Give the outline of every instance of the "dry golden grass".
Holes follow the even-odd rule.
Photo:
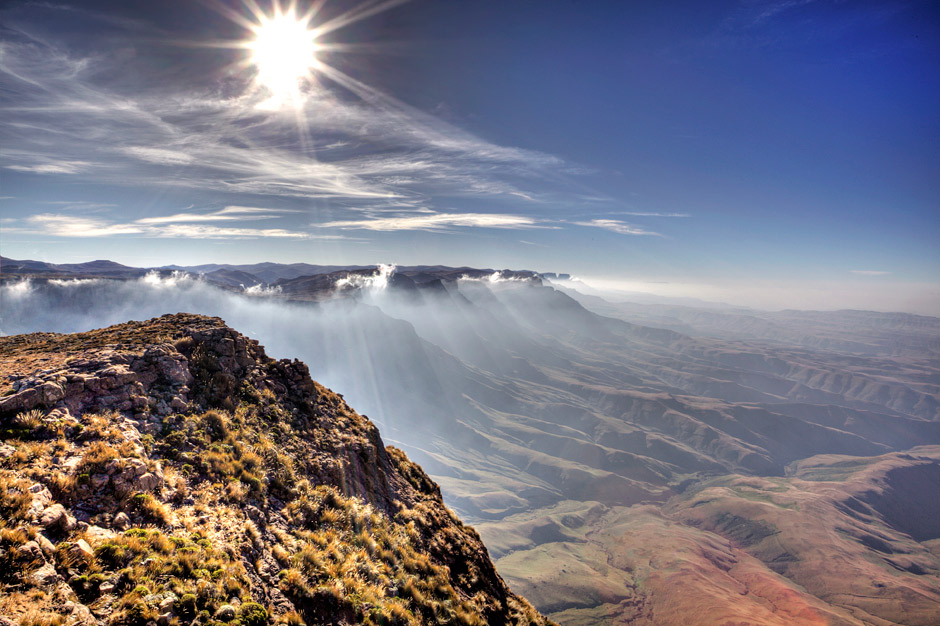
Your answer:
[[[14,550],[32,537],[23,525],[32,499],[27,490],[34,481],[47,486],[58,503],[95,503],[89,523],[107,527],[120,510],[129,516],[132,528],[111,538],[101,532],[57,531],[54,565],[80,599],[111,626],[145,626],[156,619],[158,599],[172,592],[178,599],[169,626],[194,622],[215,626],[213,616],[222,604],[239,599],[237,626],[263,626],[268,623],[313,624],[340,616],[347,622],[369,624],[483,624],[483,607],[492,607],[492,598],[473,599],[457,589],[448,569],[425,554],[427,529],[417,527],[451,517],[434,518],[425,504],[394,518],[326,484],[313,484],[302,476],[340,483],[345,463],[383,455],[373,425],[347,407],[340,397],[308,380],[301,383],[309,398],[298,406],[280,391],[294,374],[281,363],[261,361],[262,370],[276,381],[237,382],[215,370],[217,357],[203,346],[170,332],[159,334],[160,341],[173,340],[186,354],[195,380],[192,393],[224,393],[226,401],[212,400],[213,409],[169,415],[159,428],[139,438],[125,436],[132,424],[116,413],[86,414],[64,426],[45,421],[39,412],[25,414],[0,436],[16,448],[0,469],[0,542],[3,548],[0,570],[27,573],[38,564],[15,561],[22,552]],[[27,356],[18,362],[26,367],[43,359],[43,368],[60,364],[49,351],[72,350],[81,355],[107,344],[110,350],[140,351],[140,337],[157,336],[146,325],[132,324],[80,337],[46,335],[11,341],[0,337],[0,370],[18,352]],[[269,568],[273,558],[284,570],[277,581],[298,610],[277,615],[250,600],[262,596],[251,588],[250,569]],[[149,472],[163,475],[163,485],[149,493],[127,492],[132,458],[144,461]],[[43,605],[44,596],[31,603],[18,595],[27,626],[59,626],[62,616]],[[421,472],[401,458],[394,462],[406,468],[414,485],[434,491]],[[91,544],[93,557],[76,548],[79,538]],[[4,594],[22,581],[19,575],[2,585]],[[216,324],[194,317],[196,325]]]

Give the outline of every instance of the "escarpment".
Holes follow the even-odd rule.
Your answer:
[[[40,334],[0,337],[0,624],[160,625],[262,624],[547,624],[526,601],[514,595],[498,576],[478,535],[444,506],[437,486],[399,450],[385,447],[374,424],[351,409],[340,396],[312,381],[303,362],[269,359],[259,345],[214,318],[180,314],[73,335]]]

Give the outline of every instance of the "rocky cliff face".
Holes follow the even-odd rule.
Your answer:
[[[497,574],[478,535],[444,506],[437,486],[399,450],[384,446],[375,425],[348,407],[341,397],[312,381],[304,363],[268,359],[260,346],[214,318],[181,314],[74,335],[38,334],[0,338],[0,622],[34,626],[84,625],[267,624],[546,624],[526,601],[512,594]]]

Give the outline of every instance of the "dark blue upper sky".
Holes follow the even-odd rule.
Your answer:
[[[772,306],[861,306],[940,313],[940,7],[936,2],[833,2],[806,0],[715,2],[580,2],[557,0],[414,0],[410,2],[327,2],[310,27],[331,23],[351,11],[362,18],[320,36],[319,61],[290,102],[275,101],[247,50],[232,45],[254,38],[244,21],[257,22],[248,6],[236,0],[197,2],[7,2],[2,13],[0,152],[0,243],[4,256],[66,262],[105,257],[136,265],[263,261],[436,263],[564,271],[636,287]]]

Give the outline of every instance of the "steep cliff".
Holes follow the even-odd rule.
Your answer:
[[[512,594],[496,572],[478,535],[444,506],[438,487],[399,450],[385,447],[375,426],[346,405],[340,396],[312,381],[304,363],[268,359],[260,346],[214,318],[180,314],[73,335],[37,334],[0,338],[0,608],[0,623],[40,626],[67,624],[238,624],[252,626],[267,624],[546,624],[526,601]]]

